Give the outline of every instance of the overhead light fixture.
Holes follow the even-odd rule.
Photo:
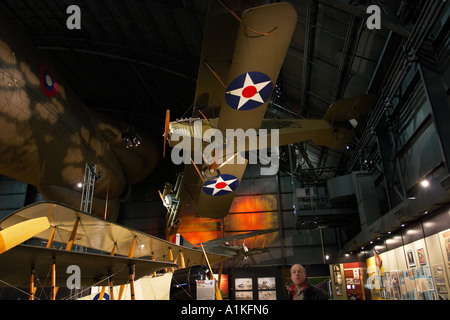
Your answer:
[[[134,132],[128,133],[128,131],[124,132],[122,132],[122,139],[125,143],[126,148],[135,147],[139,146],[141,143],[141,138],[137,132]]]
[[[423,188],[425,188],[429,187],[430,183],[429,184],[429,180],[425,179],[423,179],[420,183]]]

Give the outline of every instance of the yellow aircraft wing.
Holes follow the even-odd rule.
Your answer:
[[[17,223],[40,217],[47,217],[50,225],[48,229],[36,235],[36,237],[42,239],[45,245],[52,235],[54,229],[53,242],[68,243],[73,233],[73,244],[100,251],[108,254],[114,251],[114,255],[132,258],[150,259],[162,262],[173,262],[180,265],[183,258],[185,266],[200,264],[204,261],[202,250],[183,247],[136,230],[96,217],[65,205],[53,202],[40,202],[26,207],[13,213],[0,222],[0,227],[6,228]],[[210,254],[208,258],[212,265],[230,257],[227,256]]]
[[[21,222],[10,226],[0,231],[0,254],[5,252],[40,233],[48,229],[50,225],[46,217],[41,217]]]
[[[231,66],[227,78],[225,93],[220,111],[218,129],[223,132],[227,129],[259,129],[264,116],[292,37],[297,21],[296,10],[286,1],[249,9],[243,13],[239,28]]]

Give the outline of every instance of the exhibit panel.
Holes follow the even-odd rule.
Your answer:
[[[337,300],[356,299],[385,300],[448,300],[449,296],[450,252],[450,228],[440,232],[379,254],[375,247],[366,253],[371,256],[366,259],[364,263],[358,262],[329,265],[332,279],[332,285],[333,299]],[[386,240],[387,244],[396,243],[402,236],[396,235]],[[412,229],[405,232],[410,235],[416,231]],[[360,279],[361,287],[357,286]]]

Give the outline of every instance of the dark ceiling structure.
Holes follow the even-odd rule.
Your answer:
[[[127,123],[136,130],[150,134],[161,146],[165,112],[169,108],[173,119],[191,117],[208,5],[208,0],[95,0],[50,0],[40,1],[18,0],[0,0],[0,11],[34,42],[41,52],[45,54],[89,109]],[[416,53],[430,34],[433,21],[428,21],[441,4],[435,4],[431,1],[391,0],[290,0],[298,15],[297,26],[266,114],[267,118],[322,118],[331,104],[341,99],[372,93],[379,95],[378,104],[367,117],[359,119],[354,140],[345,151],[317,146],[310,142],[300,143],[281,149],[282,168],[300,181],[322,181],[360,169],[364,162],[355,149],[361,150],[371,129],[370,122],[392,97],[395,85],[401,81],[392,77],[401,76],[408,58],[414,59]],[[81,29],[70,30],[66,25],[68,17],[67,8],[74,4],[80,7],[81,13]],[[381,29],[367,28],[368,8],[373,3],[381,9]],[[249,1],[241,1],[241,11],[237,15],[249,7]],[[169,175],[174,182],[176,174],[161,172],[165,176]],[[272,1],[255,1],[259,4]]]
[[[54,63],[54,67],[62,74],[89,109],[129,123],[139,130],[148,131],[159,141],[163,128],[163,119],[166,109],[170,109],[174,119],[191,116],[208,4],[207,0],[139,1],[108,0],[102,1],[50,1],[1,0],[0,8],[36,45]],[[321,0],[317,1],[289,1],[298,11],[298,24],[279,78],[278,86],[267,112],[267,117],[311,118],[322,117],[330,104],[340,99],[364,94],[369,91],[377,92],[379,78],[373,78],[377,69],[387,70],[390,66],[389,57],[394,57],[395,52],[385,53],[382,62],[384,44],[389,35],[401,37],[409,35],[408,25],[416,19],[421,7],[417,2],[407,1],[375,1],[382,9],[382,30],[369,30],[366,26],[368,1]],[[345,170],[347,152],[313,145],[309,143],[301,143],[292,148],[297,158],[296,171],[303,178],[325,178],[335,175],[338,169]],[[81,11],[81,29],[69,30],[65,24],[70,15],[66,10],[72,4],[78,5]],[[242,10],[249,6],[243,2]]]

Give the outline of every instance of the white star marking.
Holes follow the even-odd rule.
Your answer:
[[[215,183],[210,184],[206,186],[203,187],[208,188],[214,189],[212,195],[214,195],[220,191],[225,190],[230,192],[234,191],[229,187],[229,185],[238,179],[234,178],[236,179],[224,180],[221,175],[216,181]]]
[[[230,94],[241,97],[240,98],[237,109],[238,111],[247,101],[252,100],[262,103],[265,103],[258,92],[268,85],[272,81],[266,81],[255,84],[247,72],[245,79],[243,87],[239,88],[227,92],[225,93]]]

